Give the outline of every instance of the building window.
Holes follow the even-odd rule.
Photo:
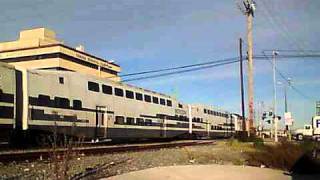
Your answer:
[[[183,105],[179,103],[178,106],[179,108],[183,108]]]
[[[81,110],[82,108],[82,102],[79,100],[73,100],[73,108],[77,110]]]
[[[152,97],[152,99],[153,103],[158,104],[159,104],[159,99],[156,97]]]
[[[160,98],[160,104],[162,105],[166,105],[165,100],[165,99]]]
[[[63,77],[59,77],[59,82],[60,84],[64,84],[64,78]]]
[[[130,125],[134,125],[134,118],[131,117],[127,117],[126,120],[126,124]]]
[[[204,109],[204,113],[207,114],[207,109]]]
[[[124,117],[122,116],[116,116],[115,119],[115,124],[125,124],[124,121]]]
[[[147,95],[144,95],[144,98],[146,102],[151,102],[151,96]]]
[[[167,106],[173,107],[172,106],[172,101],[171,100],[167,100]]]
[[[134,93],[132,91],[126,90],[126,97],[130,99],[134,99]]]
[[[115,95],[118,96],[123,97],[124,93],[122,89],[118,88],[115,88]]]
[[[136,97],[136,101],[137,100],[143,101],[143,95],[140,93],[135,93]]]
[[[89,81],[88,84],[88,90],[90,91],[99,92],[99,84],[94,82]]]
[[[102,91],[104,94],[108,94],[112,95],[113,94],[112,87],[107,85],[102,85]]]

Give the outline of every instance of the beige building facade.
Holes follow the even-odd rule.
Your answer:
[[[103,78],[108,78],[115,81],[120,81],[118,74],[121,70],[120,66],[110,61],[108,61],[85,52],[83,46],[81,46],[74,48],[67,46],[57,39],[54,31],[44,28],[35,28],[37,29],[24,30],[20,32],[19,40],[0,43],[0,62],[5,62],[17,67],[29,69],[43,69],[64,70],[73,71],[85,74],[97,76]]]

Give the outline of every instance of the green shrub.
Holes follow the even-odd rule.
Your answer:
[[[255,148],[260,149],[264,147],[264,143],[263,139],[259,138],[258,138],[254,139],[254,140],[253,144]]]

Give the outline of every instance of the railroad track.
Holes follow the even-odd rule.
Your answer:
[[[62,155],[67,152],[70,151],[85,155],[101,154],[112,153],[124,152],[133,151],[142,151],[155,149],[168,148],[182,147],[186,146],[205,145],[213,144],[217,141],[209,140],[195,140],[191,141],[184,141],[166,142],[158,143],[140,144],[118,145],[105,146],[91,147],[78,147],[70,149],[66,148],[61,148],[53,150],[52,149],[38,150],[17,151],[3,152],[0,153],[0,162],[6,163],[16,161],[14,162],[24,161],[29,160],[27,161],[43,160],[52,158],[53,154],[58,155]]]

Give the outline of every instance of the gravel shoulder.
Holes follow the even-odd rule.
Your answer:
[[[192,165],[191,167],[197,167],[200,165],[224,165],[228,167],[236,164],[238,169],[249,165],[249,159],[248,154],[257,152],[257,150],[252,143],[237,143],[233,141],[223,140],[219,140],[216,144],[210,145],[191,146],[175,148],[167,148],[155,150],[132,152],[127,152],[97,155],[73,154],[67,159],[63,157],[58,157],[58,160],[40,160],[33,162],[19,162],[21,163],[12,162],[8,164],[0,164],[0,179],[5,179],[9,178],[16,179],[69,179],[89,170],[99,169],[84,179],[95,179],[113,177],[135,171],[146,170],[151,168],[172,167],[176,167]],[[265,169],[263,164],[255,164],[260,169]],[[223,173],[228,174],[226,169]],[[257,174],[258,179],[261,177]]]

